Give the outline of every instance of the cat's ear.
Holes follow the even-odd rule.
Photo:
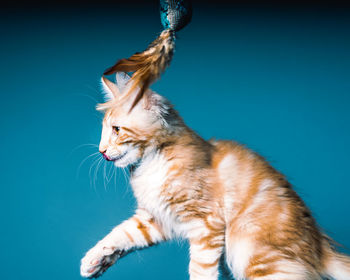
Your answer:
[[[128,85],[128,83],[131,77],[126,73],[124,72],[117,72],[116,75],[116,83],[119,90],[122,94],[124,92]]]
[[[126,104],[128,104],[135,101],[136,96],[140,89],[139,85],[134,85],[132,82],[131,78],[127,73],[123,72],[117,72],[116,75],[116,85],[118,89],[122,96],[120,99],[122,101],[124,96],[125,98]],[[149,88],[144,95],[143,98],[143,105],[144,109],[150,109],[151,105],[153,104],[153,99],[152,97],[153,93]]]
[[[101,81],[102,85],[105,95],[105,100],[108,101],[118,98],[120,94],[120,91],[117,85],[108,79],[104,76],[102,76]]]

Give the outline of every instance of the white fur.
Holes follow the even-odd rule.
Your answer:
[[[130,179],[139,207],[147,209],[156,219],[162,226],[163,230],[167,236],[173,236],[175,232],[174,233],[175,224],[178,224],[170,210],[161,198],[160,192],[162,187],[166,180],[169,167],[169,162],[160,154],[154,151],[150,151],[147,156],[145,156],[139,166],[132,175]]]
[[[162,227],[165,234],[170,237],[183,237],[188,239],[195,238],[200,238],[208,234],[208,232],[202,220],[195,220],[185,223],[180,223],[176,218],[167,205],[167,203],[162,200],[161,192],[163,185],[166,181],[168,179],[170,163],[160,154],[154,151],[151,151],[144,157],[139,166],[132,175],[130,181],[133,188],[136,199],[140,208],[144,208],[151,213]],[[167,187],[172,188],[181,187],[180,183],[175,180]]]
[[[105,101],[109,101],[114,99],[116,98],[118,94],[120,94],[118,87],[113,83],[111,82],[107,84],[104,79],[104,77],[102,77],[101,80],[102,88],[104,93]]]
[[[218,167],[218,171],[219,177],[221,182],[229,182],[231,183],[227,184],[224,183],[225,193],[224,200],[224,204],[225,218],[226,222],[229,220],[234,206],[235,204],[235,198],[234,187],[232,183],[232,182],[236,182],[238,177],[237,170],[238,161],[236,157],[232,154],[227,154],[221,161]]]
[[[148,221],[153,217],[148,212],[142,209],[138,209],[133,217],[125,221],[116,227],[104,238],[96,244],[93,248],[89,250],[81,261],[81,275],[84,277],[89,277],[93,275],[95,271],[99,270],[103,261],[108,262],[113,262],[113,258],[110,256],[117,250],[128,250],[132,248],[137,248],[144,247],[149,245],[143,234],[138,227],[138,221],[148,228],[149,234],[153,243],[156,243],[164,239],[163,234]],[[129,235],[133,237],[130,241]],[[91,269],[96,269],[92,271]]]
[[[144,208],[147,207],[150,212],[154,213],[158,213],[159,209],[159,200],[161,188],[165,182],[167,178],[167,174],[169,167],[169,163],[162,155],[155,151],[150,151],[142,160],[139,167],[134,171],[130,180],[132,186],[139,205]]]
[[[191,280],[199,279],[212,280],[217,280],[219,272],[218,270],[218,266],[210,266],[204,269],[198,264],[211,264],[217,261],[220,257],[222,253],[222,248],[207,249],[203,245],[194,243],[190,245],[190,252],[191,260],[189,270],[190,270]]]
[[[227,263],[231,270],[236,280],[241,280],[245,279],[245,270],[253,253],[254,248],[254,244],[251,239],[247,238],[241,238],[236,240],[231,240],[226,246],[226,255]]]
[[[350,266],[348,266],[344,263],[337,259],[338,258],[333,257],[327,264],[326,273],[330,276],[337,280],[349,280],[350,278]]]
[[[121,93],[124,93],[126,90],[126,88],[130,79],[130,76],[127,74],[123,72],[117,72],[116,75],[116,83]]]
[[[304,266],[296,262],[290,261],[281,261],[276,263],[277,267],[277,268],[280,272],[271,275],[254,278],[254,280],[317,280],[315,279],[320,280],[322,279],[318,276],[308,273]]]
[[[191,244],[190,249],[191,258],[195,260],[197,262],[205,264],[210,264],[216,261],[221,256],[222,252],[222,248],[207,249],[202,245],[198,244],[194,243],[196,244]]]

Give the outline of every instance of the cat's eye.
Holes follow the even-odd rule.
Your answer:
[[[118,126],[114,126],[112,127],[114,132],[118,135],[120,130],[120,127]]]

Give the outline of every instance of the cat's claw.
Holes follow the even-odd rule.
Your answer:
[[[125,254],[123,250],[119,250],[114,247],[101,246],[100,247],[98,243],[95,247],[88,251],[84,258],[81,261],[81,266],[80,270],[81,276],[89,278],[96,278],[100,276],[112,265],[121,257]]]

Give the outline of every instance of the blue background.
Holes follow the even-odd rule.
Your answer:
[[[131,4],[108,6],[87,6],[50,9],[5,10],[1,12],[0,77],[1,100],[0,104],[1,146],[0,176],[1,193],[0,200],[1,236],[0,240],[2,279],[80,279],[79,270],[80,259],[86,251],[114,227],[133,213],[135,202],[131,190],[121,170],[108,183],[104,178],[104,165],[108,173],[111,166],[103,162],[97,172],[93,164],[96,157],[84,158],[98,151],[96,147],[83,144],[99,144],[102,115],[94,110],[97,102],[102,101],[99,83],[101,73],[118,59],[144,49],[161,29],[157,6],[147,5],[137,9]],[[309,206],[323,229],[338,242],[350,248],[350,222],[349,214],[350,102],[350,22],[347,10],[306,7],[253,8],[227,5],[215,7],[213,3],[195,7],[192,23],[179,33],[176,52],[171,67],[153,88],[171,100],[189,125],[205,138],[234,139],[246,144],[267,158],[275,167],[286,175]],[[188,245],[183,241],[174,241],[128,255],[104,275],[102,279],[187,279]]]

